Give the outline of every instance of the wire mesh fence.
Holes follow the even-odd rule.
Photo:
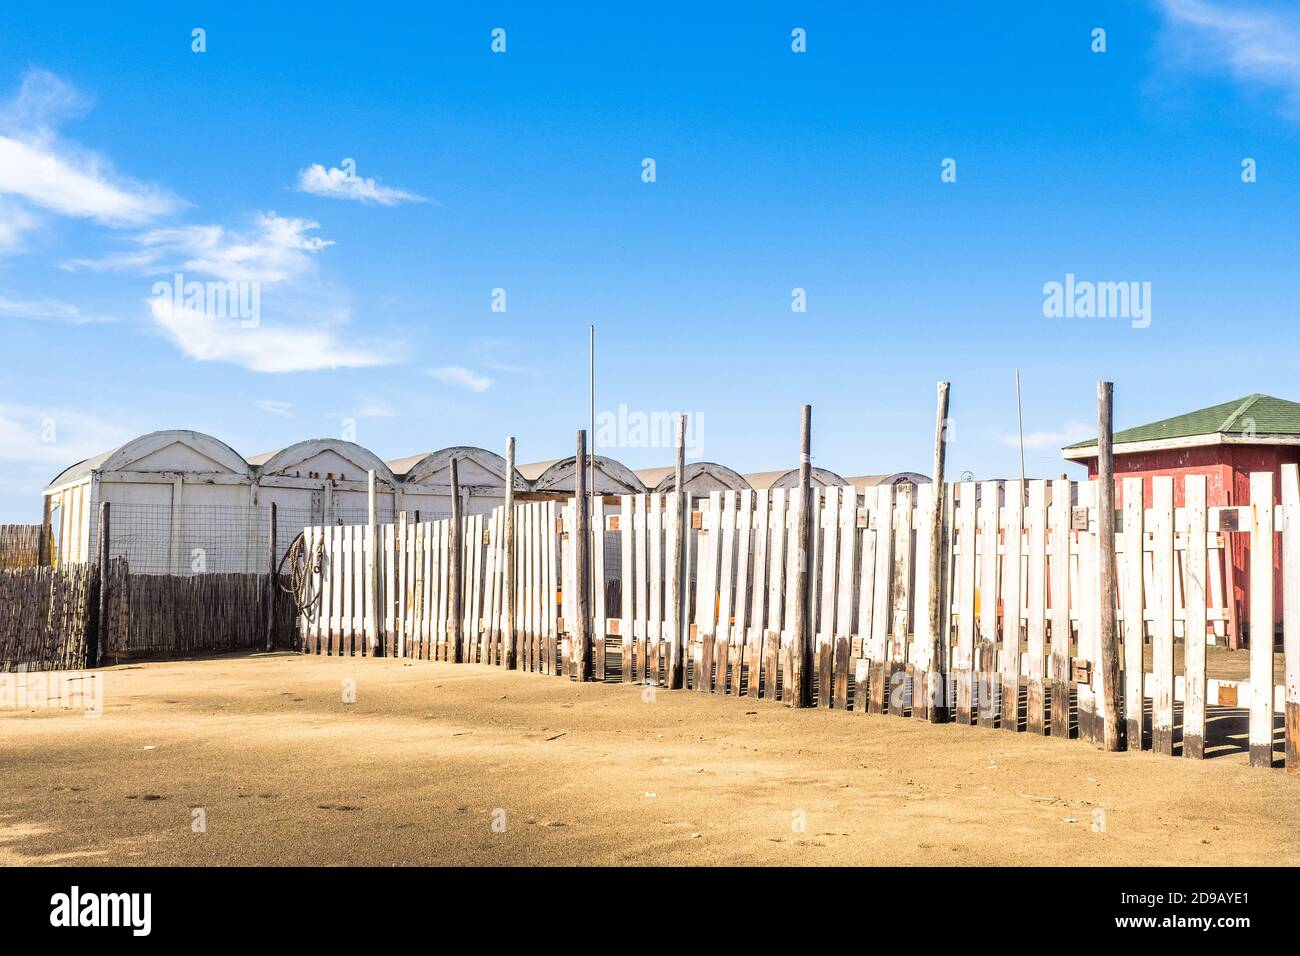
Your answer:
[[[133,574],[168,574],[184,576],[206,574],[267,573],[270,506],[200,506],[173,508],[169,505],[114,503],[110,506],[109,531],[109,553],[111,558],[126,558]],[[294,540],[304,528],[323,524],[350,525],[365,524],[368,520],[367,508],[334,509],[327,523],[318,509],[276,507],[275,563],[277,567]],[[377,510],[377,521],[382,524],[394,520],[390,504]],[[91,541],[98,542],[98,526],[91,526]],[[93,547],[90,554],[98,555],[98,546]]]

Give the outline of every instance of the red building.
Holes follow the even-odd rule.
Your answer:
[[[1143,476],[1145,506],[1151,506],[1151,476],[1174,476],[1175,507],[1183,506],[1183,475],[1207,474],[1207,501],[1209,506],[1233,506],[1249,504],[1249,477],[1252,472],[1268,471],[1274,474],[1274,500],[1279,502],[1281,465],[1300,462],[1300,404],[1258,394],[1114,433],[1114,468],[1117,478]],[[1244,534],[1232,534],[1228,638],[1229,646],[1240,647],[1248,600],[1249,538]],[[1087,467],[1089,477],[1097,477],[1097,441],[1091,440],[1064,447],[1063,457]],[[1281,610],[1280,575],[1275,574],[1275,608]],[[1280,549],[1275,548],[1275,560],[1280,560]],[[1117,500],[1123,495],[1117,487]]]

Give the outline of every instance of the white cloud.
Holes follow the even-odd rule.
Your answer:
[[[1158,0],[1167,18],[1164,37],[1167,47],[1185,67],[1197,69],[1226,68],[1237,81],[1249,85],[1279,89],[1286,98],[1288,109],[1300,112],[1300,17],[1291,6],[1283,13],[1282,8],[1262,3],[1228,5],[1200,0]]]
[[[1029,449],[1059,448],[1072,443],[1096,437],[1096,430],[1081,423],[1071,422],[1058,431],[1043,430],[1027,433],[1024,437],[1024,448]],[[1020,437],[1016,434],[998,436],[998,440],[1003,444],[1013,447],[1019,447]]]
[[[0,252],[14,252],[21,251],[25,234],[40,226],[38,219],[19,203],[0,199]]]
[[[58,215],[90,219],[109,226],[141,226],[180,207],[176,197],[156,186],[142,184],[115,173],[104,156],[59,138],[54,128],[63,117],[85,110],[85,100],[72,86],[49,72],[29,69],[16,96],[0,106],[0,194]],[[0,243],[12,244],[16,213],[0,214]]]
[[[298,173],[297,190],[322,197],[353,200],[368,204],[390,206],[405,202],[425,202],[427,198],[400,189],[380,185],[375,179],[359,177],[353,172],[334,167],[327,169],[321,164],[313,164]]]
[[[537,376],[541,374],[541,370],[536,368],[492,362],[487,362],[486,367],[492,370],[505,373],[514,374]]]
[[[51,298],[45,298],[21,301],[0,297],[0,317],[62,322],[76,325],[114,321],[114,317],[86,311],[75,305]]]
[[[128,430],[86,414],[62,409],[44,409],[26,405],[0,404],[0,460],[40,464],[61,468],[118,446],[133,436]]]
[[[220,361],[233,363],[253,371],[275,373],[378,366],[393,360],[377,350],[343,343],[328,329],[262,323],[254,327],[244,327],[238,320],[185,307],[177,311],[171,299],[161,295],[149,301],[154,322],[183,354],[198,361]]]
[[[130,238],[137,251],[112,255],[96,260],[78,259],[66,263],[66,268],[99,271],[135,271],[151,275],[181,270],[209,276],[224,281],[257,281],[268,284],[296,279],[309,273],[314,265],[314,255],[334,243],[308,234],[320,227],[315,220],[281,216],[272,211],[256,214],[251,231],[243,232],[216,225],[201,225],[153,228]]]
[[[442,383],[465,388],[471,391],[478,392],[486,391],[493,384],[492,379],[478,374],[466,368],[459,366],[446,366],[427,370],[428,374]]]
[[[384,418],[392,417],[397,413],[392,405],[380,399],[374,398],[366,398],[360,405],[356,411],[352,413],[353,417]]]
[[[253,403],[258,408],[271,414],[286,418],[291,418],[295,417],[295,406],[292,402],[276,400],[258,400]]]

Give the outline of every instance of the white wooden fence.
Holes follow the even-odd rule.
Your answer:
[[[1101,741],[1104,672],[1099,663],[1097,482],[1049,481],[965,482],[944,486],[941,548],[941,641],[945,659],[932,663],[929,602],[933,489],[930,485],[814,489],[811,506],[809,608],[815,702],[825,707],[920,717],[944,701],[958,722]],[[1278,713],[1285,714],[1287,766],[1300,768],[1300,485],[1293,465],[1284,470],[1282,504],[1274,506],[1272,474],[1252,475],[1250,506],[1207,508],[1205,476],[1183,479],[1184,507],[1174,508],[1174,479],[1155,477],[1149,508],[1143,504],[1141,479],[1126,479],[1117,516],[1116,553],[1124,708],[1130,748],[1174,753],[1179,724],[1184,756],[1205,756],[1207,707],[1247,708],[1251,762],[1271,766]],[[681,567],[674,561],[681,523],[676,495],[632,495],[591,501],[591,655],[595,679],[671,685],[670,661],[675,640],[684,658],[686,688],[782,702],[794,659],[799,490],[717,492],[696,502],[683,533]],[[312,585],[321,597],[301,621],[302,649],[310,653],[375,654],[442,660],[457,659],[448,617],[449,521],[399,522],[375,529],[379,553],[372,558],[367,526],[309,527],[306,544],[322,556]],[[572,677],[574,501],[526,502],[515,506],[514,608],[507,607],[503,510],[462,518],[461,661],[502,665],[513,629],[519,668]],[[1225,550],[1233,533],[1251,535],[1251,608],[1250,680],[1209,679],[1205,651],[1227,615],[1224,598]],[[1274,539],[1279,531],[1284,601],[1285,681],[1274,686]],[[918,679],[931,670],[943,675],[931,686]]]

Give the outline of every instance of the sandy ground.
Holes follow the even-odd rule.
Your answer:
[[[1300,780],[1281,771],[1250,769],[1239,750],[1202,762],[1144,754],[1105,755],[1080,742],[866,715],[788,709],[743,699],[660,691],[647,701],[642,687],[585,684],[473,665],[255,655],[108,668],[102,717],[52,710],[0,710],[0,864],[212,864],[1230,864],[1300,864]],[[356,703],[343,703],[343,681],[355,680]],[[194,808],[202,808],[207,832],[193,833]]]

